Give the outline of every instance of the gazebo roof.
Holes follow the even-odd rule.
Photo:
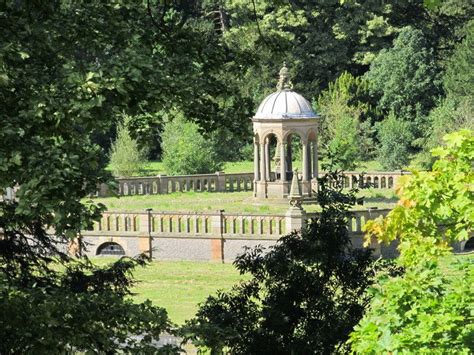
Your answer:
[[[262,102],[253,118],[256,119],[282,119],[305,118],[315,118],[320,117],[313,111],[309,102],[301,95],[292,90],[292,85],[289,79],[288,70],[285,64],[280,71],[280,78],[277,87],[277,91],[267,96]]]

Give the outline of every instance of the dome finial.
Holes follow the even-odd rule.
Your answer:
[[[294,87],[289,79],[289,71],[287,67],[286,68],[286,63],[284,60],[283,65],[284,66],[280,69],[279,76],[279,80],[277,86],[277,90],[281,91],[282,90],[291,89]]]

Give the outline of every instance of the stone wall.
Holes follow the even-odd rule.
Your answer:
[[[151,239],[153,258],[160,260],[201,260],[222,262],[226,261],[230,262],[247,247],[252,247],[258,245],[268,247],[276,243],[278,239],[294,230],[301,228],[309,219],[317,217],[317,213],[289,213],[282,215],[241,214],[218,211],[211,213],[158,212],[108,212],[104,213],[101,221],[96,223],[93,229],[80,233],[86,245],[85,253],[90,256],[97,255],[99,247],[105,243],[113,242],[119,244],[128,256],[135,256],[141,253],[148,253]],[[363,233],[362,228],[366,221],[388,213],[388,209],[367,211],[356,211],[349,221],[349,228],[353,246],[362,246]],[[375,255],[394,256],[394,247],[382,247],[375,242],[371,246],[375,251]]]
[[[242,173],[228,174],[221,172],[217,172],[213,174],[205,174],[174,176],[161,175],[150,177],[133,177],[117,179],[117,189],[116,193],[121,196],[134,195],[149,195],[166,194],[174,192],[186,192],[190,191],[197,192],[230,192],[253,191],[254,187],[254,173]],[[385,189],[394,188],[399,177],[410,173],[405,171],[393,172],[369,172],[365,173],[348,171],[344,173],[346,178],[345,183],[345,187],[349,188],[369,185],[376,189]],[[102,185],[97,192],[97,196],[107,196],[111,194],[106,185]],[[321,177],[324,173],[319,174]]]

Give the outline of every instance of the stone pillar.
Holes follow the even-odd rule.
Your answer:
[[[139,215],[139,222],[138,229],[140,237],[139,242],[139,249],[141,253],[145,253],[151,258],[153,258],[153,238],[151,237],[152,229],[151,220],[152,216],[151,215],[151,210],[149,216],[148,212],[148,211]],[[132,215],[131,218],[135,218]]]
[[[280,178],[282,182],[285,182],[286,180],[286,173],[287,169],[286,158],[286,144],[282,143],[280,145]]]
[[[294,231],[301,231],[305,227],[306,223],[306,212],[301,207],[291,206],[287,211],[285,215],[285,223],[286,233],[288,234]]]
[[[211,225],[212,239],[210,240],[211,246],[210,244],[211,250],[211,261],[215,261],[219,262],[224,263],[224,244],[223,231],[224,233],[223,226],[223,216],[224,210],[221,210],[211,217]]]
[[[254,181],[258,181],[259,179],[259,146],[257,142],[254,142]]]
[[[308,181],[309,179],[308,173],[309,169],[308,162],[308,148],[307,150],[308,145],[307,142],[302,142],[302,178],[304,182]]]
[[[108,187],[105,183],[101,183],[99,186],[98,195],[100,197],[104,197],[109,196],[109,191]],[[15,198],[14,189],[8,188],[7,189],[7,199],[14,200]]]
[[[217,192],[225,192],[226,190],[226,180],[225,173],[221,171],[215,173],[216,175],[216,188]],[[195,191],[196,190],[196,186],[194,186]],[[202,190],[202,185],[201,188]],[[196,185],[196,182],[195,183]]]
[[[316,140],[312,142],[313,149],[312,156],[312,174],[314,179],[317,179],[318,177],[319,172],[318,165],[318,155],[317,140]]]
[[[166,175],[161,175],[161,174],[157,176],[159,180],[158,183],[158,189],[160,194],[166,194],[169,192],[168,189],[168,179]]]
[[[266,158],[265,149],[265,144],[261,142],[260,147],[260,181],[266,181],[265,177],[266,167],[265,156]]]
[[[266,139],[264,144],[265,146],[265,181],[270,181],[271,161],[269,149],[270,147],[269,141],[270,140]]]

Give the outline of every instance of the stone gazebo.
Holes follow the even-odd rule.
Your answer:
[[[312,195],[312,187],[316,187],[318,172],[318,159],[317,144],[319,120],[320,116],[313,111],[309,102],[302,96],[292,90],[288,69],[284,64],[279,74],[280,76],[276,91],[265,98],[260,105],[255,115],[252,119],[254,135],[254,198],[288,198],[289,191],[294,169],[300,171],[302,194],[307,197]],[[292,166],[292,140],[294,136],[299,137],[301,144],[301,156],[302,164],[301,168]],[[270,148],[271,144],[275,145],[275,150],[271,157]],[[272,160],[274,168],[272,172]]]

